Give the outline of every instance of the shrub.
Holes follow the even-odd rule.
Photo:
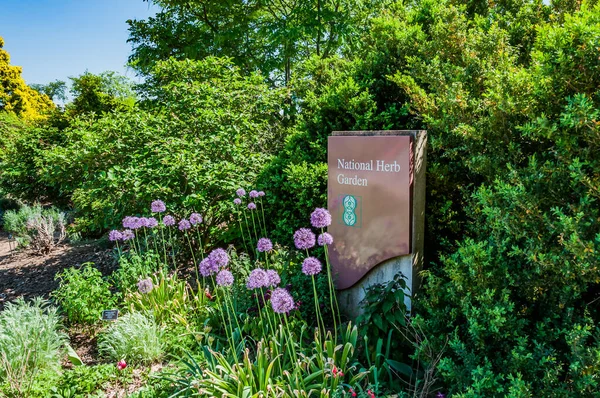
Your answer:
[[[101,272],[94,267],[92,263],[86,263],[79,269],[73,267],[65,270],[61,273],[57,274],[55,279],[59,280],[59,287],[52,294],[62,311],[66,316],[70,323],[94,324],[100,320],[101,312],[114,306],[117,302],[111,293],[109,283],[103,279]]]
[[[68,337],[61,331],[60,319],[55,308],[50,306],[39,297],[28,303],[21,298],[12,303],[7,303],[5,308],[0,314],[0,385],[5,384],[5,392],[21,397],[27,397],[38,377],[44,373],[57,373],[60,368],[61,350],[68,341]]]
[[[18,210],[8,210],[4,215],[4,228],[9,232],[13,233],[19,245],[32,248],[43,253],[47,253],[53,248],[64,240],[66,236],[65,223],[65,214],[54,208],[44,209],[41,205],[37,204],[33,206],[23,206]]]
[[[147,212],[147,204],[159,197],[170,205],[169,211],[182,214],[185,209],[209,209],[211,213],[205,216],[205,233],[219,230],[215,227],[229,218],[229,208],[212,207],[212,204],[225,197],[242,183],[252,181],[269,158],[281,148],[286,131],[281,111],[285,96],[285,90],[271,90],[260,75],[244,76],[226,60],[211,58],[201,61],[166,61],[159,64],[147,82],[148,100],[143,108],[105,116],[96,120],[79,120],[65,133],[68,144],[54,147],[45,153],[44,166],[46,183],[61,187],[62,191],[70,193],[77,212],[76,224],[80,230],[99,232],[118,225],[124,216]]]
[[[163,332],[151,314],[146,315],[139,312],[133,312],[120,317],[117,321],[109,326],[99,337],[99,341],[98,345],[99,351],[102,355],[114,361],[125,360],[131,363],[142,363],[146,364],[154,362],[160,359],[163,354]]]

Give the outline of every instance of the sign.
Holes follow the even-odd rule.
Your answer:
[[[410,254],[411,250],[411,136],[388,136],[330,136],[328,143],[328,206],[333,218],[329,231],[333,236],[334,242],[330,249],[330,258],[333,270],[337,277],[337,289],[345,289],[351,287],[376,265],[390,258]]]
[[[105,321],[115,321],[117,320],[119,311],[115,309],[116,310],[106,310],[102,311],[102,320]]]

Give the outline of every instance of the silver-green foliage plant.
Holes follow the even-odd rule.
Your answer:
[[[163,332],[160,327],[156,322],[152,314],[145,314],[138,312],[134,312],[125,315],[119,319],[100,335],[98,348],[100,353],[104,356],[116,361],[121,360],[125,360],[132,363],[151,363],[160,359],[163,353]]]
[[[41,205],[37,204],[33,206],[23,206],[18,210],[8,210],[4,215],[4,229],[9,232],[13,233],[19,245],[23,247],[30,247],[35,250],[45,253],[49,252],[53,247],[61,243],[66,237],[66,219],[65,214],[54,208],[45,209]]]
[[[68,337],[61,329],[60,318],[55,307],[49,306],[47,302],[39,298],[27,303],[21,298],[12,303],[7,303],[4,311],[0,312],[0,385],[4,385],[4,391],[13,396],[27,396],[34,386],[37,377],[43,373],[56,373],[60,367],[61,353],[63,348],[68,342]]]

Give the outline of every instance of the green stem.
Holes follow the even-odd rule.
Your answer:
[[[193,248],[188,234],[186,230],[184,233],[187,239],[190,249],[193,261],[195,271],[196,275],[196,282],[198,285],[199,281],[199,274],[198,267],[196,263],[195,257],[193,252]]]
[[[199,229],[199,227],[196,227],[197,236],[198,236],[199,248],[201,255],[203,261],[204,259],[204,251],[200,234]]]
[[[177,268],[175,260],[175,249],[173,243],[171,228],[169,228],[169,243],[171,247],[171,255],[174,267],[174,269],[178,269]]]
[[[262,197],[259,198],[261,209],[263,221],[264,231],[265,236],[267,236],[266,225],[265,217],[264,214],[264,210]]]
[[[166,251],[166,246],[164,236],[164,232],[163,230],[165,226],[164,225],[162,221],[162,217],[160,213],[158,213],[159,217],[159,226],[161,234],[162,246],[163,244],[164,259],[165,267],[168,263]]]

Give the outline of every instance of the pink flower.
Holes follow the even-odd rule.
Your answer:
[[[122,370],[126,368],[127,366],[127,362],[126,364],[125,360],[120,360],[117,364],[117,366],[118,370]]]

